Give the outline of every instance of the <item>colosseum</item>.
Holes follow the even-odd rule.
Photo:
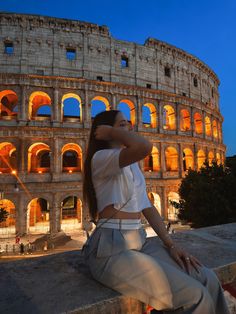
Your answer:
[[[222,141],[222,125],[223,119],[219,107],[219,80],[213,70],[196,57],[181,49],[153,38],[148,38],[143,45],[116,39],[112,37],[107,27],[80,21],[34,15],[0,13],[0,65],[0,192],[0,206],[9,212],[8,219],[0,224],[0,234],[56,233],[62,230],[82,229],[89,220],[88,211],[83,205],[82,192],[82,179],[83,163],[91,122],[95,114],[103,110],[118,109],[124,112],[136,131],[153,142],[153,150],[151,155],[140,163],[145,176],[149,196],[164,220],[176,220],[176,213],[169,200],[179,200],[178,189],[179,185],[189,168],[199,169],[205,160],[224,162],[226,148]]]

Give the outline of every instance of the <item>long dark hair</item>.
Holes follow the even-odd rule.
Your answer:
[[[104,111],[96,115],[92,123],[86,155],[84,164],[83,181],[83,200],[84,204],[88,206],[91,219],[96,222],[98,212],[96,195],[92,180],[91,165],[91,160],[93,156],[97,151],[110,148],[110,144],[109,141],[99,140],[96,139],[94,133],[98,125],[108,125],[113,126],[115,122],[117,114],[121,111],[118,110],[110,110],[108,111]]]

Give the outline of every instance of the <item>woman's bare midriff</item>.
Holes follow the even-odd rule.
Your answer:
[[[99,218],[111,218],[112,215],[112,218],[125,219],[140,219],[141,217],[141,213],[139,212],[130,213],[128,212],[123,212],[118,210],[114,208],[113,204],[111,204],[107,206],[98,214]]]

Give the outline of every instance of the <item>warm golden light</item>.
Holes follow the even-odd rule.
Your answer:
[[[15,175],[16,175],[17,171],[16,173],[16,170],[12,170],[12,174]]]
[[[43,172],[40,170],[37,172],[40,174]]]
[[[69,173],[72,173],[74,171],[70,170],[69,169]]]

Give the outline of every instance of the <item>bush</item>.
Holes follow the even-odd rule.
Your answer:
[[[179,189],[180,203],[172,202],[173,205],[179,210],[178,217],[181,220],[191,223],[194,228],[233,222],[236,221],[236,175],[229,168],[219,165],[215,162],[210,166],[206,161],[200,171],[189,170],[187,175],[182,181]]]

